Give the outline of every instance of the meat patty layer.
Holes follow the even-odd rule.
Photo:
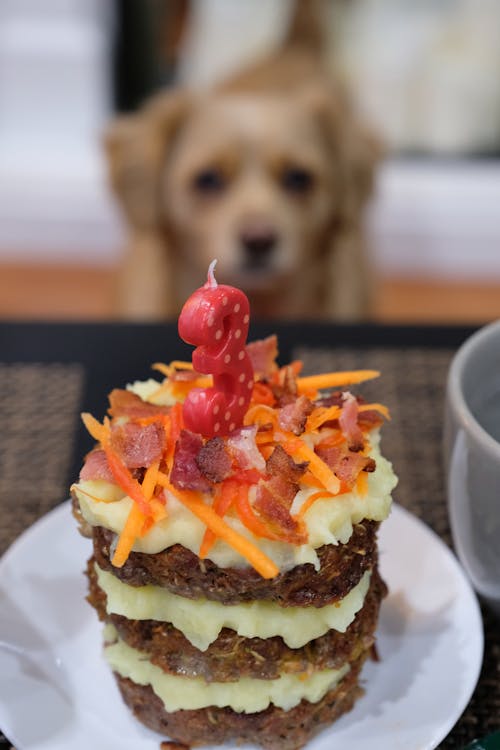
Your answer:
[[[236,681],[243,676],[265,679],[275,679],[282,673],[296,673],[339,668],[347,661],[355,661],[361,653],[373,645],[380,603],[386,592],[386,587],[377,570],[373,571],[369,589],[363,606],[345,633],[333,630],[301,647],[293,649],[286,645],[281,637],[261,638],[245,638],[225,627],[216,639],[205,651],[201,651],[191,644],[183,634],[171,624],[152,620],[132,620],[117,614],[107,614],[106,609],[106,595],[98,583],[93,559],[88,562],[89,593],[88,600],[96,610],[101,620],[113,624],[122,640],[132,647],[147,654],[152,663],[169,673],[197,677],[216,682]]]
[[[142,686],[114,673],[123,698],[138,720],[148,727],[177,741],[190,745],[220,744],[231,740],[237,743],[257,743],[267,750],[299,750],[314,735],[325,726],[353,707],[355,700],[361,693],[358,683],[359,672],[369,652],[364,652],[352,666],[349,672],[334,689],[330,691],[316,704],[303,700],[295,707],[287,711],[272,705],[265,710],[255,713],[238,713],[229,708],[208,707],[202,709],[167,712],[161,700],[148,685]]]
[[[101,568],[112,573],[123,582],[133,586],[144,586],[150,584],[166,588],[173,593],[192,599],[204,598],[228,604],[233,604],[255,600],[270,600],[282,606],[307,606],[322,607],[343,598],[361,579],[365,571],[373,568],[377,558],[377,522],[364,520],[354,526],[352,536],[346,544],[325,545],[317,550],[321,566],[318,572],[311,563],[299,565],[269,580],[262,578],[254,568],[220,568],[208,559],[202,561],[192,552],[178,544],[154,554],[131,552],[122,568],[115,568],[110,561],[112,545],[116,537],[114,533],[101,527],[94,527],[92,531],[95,559]]]

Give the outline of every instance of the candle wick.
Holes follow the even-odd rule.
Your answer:
[[[214,259],[210,264],[208,269],[207,280],[207,286],[213,289],[218,287],[218,284],[215,278],[214,270],[218,259]]]

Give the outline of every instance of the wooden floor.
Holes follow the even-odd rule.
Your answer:
[[[0,265],[0,320],[34,320],[43,319],[72,320],[113,320],[115,270],[72,266],[23,266],[22,265]],[[484,323],[500,317],[500,282],[493,284],[446,283],[419,279],[380,279],[375,297],[373,319],[381,322],[472,323]]]

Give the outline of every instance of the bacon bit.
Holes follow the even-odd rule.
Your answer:
[[[371,472],[375,470],[376,465],[374,460],[357,452],[353,452],[341,446],[331,447],[326,447],[319,444],[316,448],[317,453],[328,465],[339,479],[343,482],[347,489],[352,489],[360,472]]]
[[[293,456],[297,456],[303,460],[308,462],[310,471],[319,481],[323,487],[334,495],[338,494],[340,490],[340,482],[327,464],[308,446],[300,439],[286,442],[283,445],[286,452]]]
[[[95,439],[99,439],[104,450],[107,462],[113,476],[115,483],[119,485],[126,495],[128,495],[137,505],[145,517],[149,515],[149,509],[148,504],[144,496],[140,485],[130,472],[123,462],[110,445],[110,429],[107,421],[102,425],[91,415],[87,413],[83,413],[82,418],[86,427]]]
[[[339,424],[342,431],[346,438],[349,449],[355,452],[361,451],[364,446],[364,436],[357,422],[359,405],[355,397],[350,392],[344,392],[343,404],[339,418]]]
[[[365,413],[378,412],[384,416],[388,420],[392,419],[391,418],[389,410],[385,405],[378,403],[371,403],[367,404],[362,404],[358,405],[358,409],[359,413]]]
[[[257,496],[254,506],[265,522],[271,532],[275,534],[283,541],[302,545],[307,539],[307,533],[297,520],[290,515],[290,507],[299,488],[298,482],[305,470],[307,464],[296,464],[281,446],[277,446],[274,450],[267,462],[267,470],[269,478],[261,481],[257,490]]]
[[[296,377],[294,369],[290,364],[281,368],[272,378],[274,394],[278,402],[280,407],[295,402],[298,393],[297,386]]]
[[[382,425],[384,420],[381,414],[374,410],[368,410],[359,413],[358,419],[358,423],[361,429],[365,432],[369,431],[373,429]]]
[[[305,500],[300,509],[296,515],[296,517],[302,519],[305,514],[309,509],[318,499],[323,498],[329,498],[333,497],[332,493],[325,490],[321,490],[312,494]]]
[[[114,389],[109,395],[110,406],[108,410],[109,414],[113,417],[127,416],[132,419],[138,419],[159,414],[168,414],[171,407],[161,406],[143,401],[139,396],[132,392],[124,389]]]
[[[114,482],[114,478],[106,458],[105,452],[99,449],[95,449],[88,453],[87,455],[79,476],[80,481],[95,480],[102,480],[110,482]]]
[[[278,344],[276,335],[272,335],[264,339],[251,342],[246,345],[246,351],[250,358],[255,375],[260,378],[269,378],[277,369],[276,361],[278,354]]]
[[[276,401],[272,388],[266,383],[256,381],[253,388],[252,395],[251,399],[252,403],[266,405],[271,407],[275,405]]]
[[[163,425],[156,421],[144,426],[132,421],[124,424],[114,425],[111,430],[110,444],[113,449],[120,457],[129,469],[145,467],[158,460],[162,456],[165,445],[165,431]]]
[[[305,429],[307,420],[314,407],[312,403],[306,396],[302,395],[297,398],[292,402],[284,406],[279,410],[278,417],[278,422],[280,427],[285,430],[293,432],[297,436],[302,434]]]
[[[299,394],[330,388],[335,388],[360,383],[380,376],[380,372],[373,370],[359,370],[357,371],[350,371],[338,372],[302,377],[297,379],[298,390]]]
[[[264,523],[255,513],[249,501],[248,486],[241,485],[238,491],[236,502],[236,506],[239,517],[244,526],[255,536],[270,539],[276,541],[286,541],[276,533],[272,531],[268,523]]]
[[[106,457],[115,481],[122,489],[127,496],[128,494],[141,511],[144,517],[150,516],[150,509],[147,501],[143,494],[141,486],[137,480],[133,477],[129,470],[112,448],[106,445],[105,448]]]
[[[207,479],[201,472],[196,459],[203,445],[203,441],[201,435],[193,433],[187,430],[183,429],[180,433],[179,437],[175,445],[173,464],[170,476],[172,484],[179,490],[196,490],[199,492],[210,492],[211,486]]]
[[[244,470],[255,469],[260,472],[265,471],[265,462],[256,444],[257,430],[257,424],[244,427],[230,436],[227,441],[227,448],[240,468]],[[258,407],[262,409],[268,407]]]
[[[263,519],[268,529],[268,538],[270,532],[276,534],[276,538],[286,542],[299,545],[307,542],[307,532],[305,528],[298,519],[293,517],[290,513],[288,499],[285,500],[277,490],[277,486],[272,486],[272,482],[263,482],[258,488],[257,493],[257,497],[254,503],[255,508]]]
[[[165,487],[210,529],[220,538],[224,540],[255,568],[260,575],[267,579],[272,578],[279,574],[279,570],[273,561],[269,558],[256,546],[243,536],[234,530],[217,515],[212,508],[208,506],[202,501],[197,493],[188,490],[182,491],[173,486],[166,475],[160,472],[158,478],[158,483]]]
[[[301,478],[307,467],[307,462],[298,464],[287,453],[282,446],[277,445],[266,464],[267,473],[272,477],[281,478],[296,484]]]
[[[220,437],[214,437],[209,440],[202,446],[197,455],[195,460],[197,465],[204,477],[215,483],[220,483],[230,475],[232,467],[232,463],[231,458],[226,448],[225,441]]]

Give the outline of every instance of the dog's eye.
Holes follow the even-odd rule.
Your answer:
[[[203,194],[213,194],[221,192],[226,187],[226,180],[224,175],[218,169],[210,168],[201,171],[194,176],[192,185],[196,191]]]
[[[314,182],[314,175],[309,171],[300,167],[290,167],[285,169],[281,176],[281,182],[282,186],[286,191],[300,195],[309,192],[313,186]]]

